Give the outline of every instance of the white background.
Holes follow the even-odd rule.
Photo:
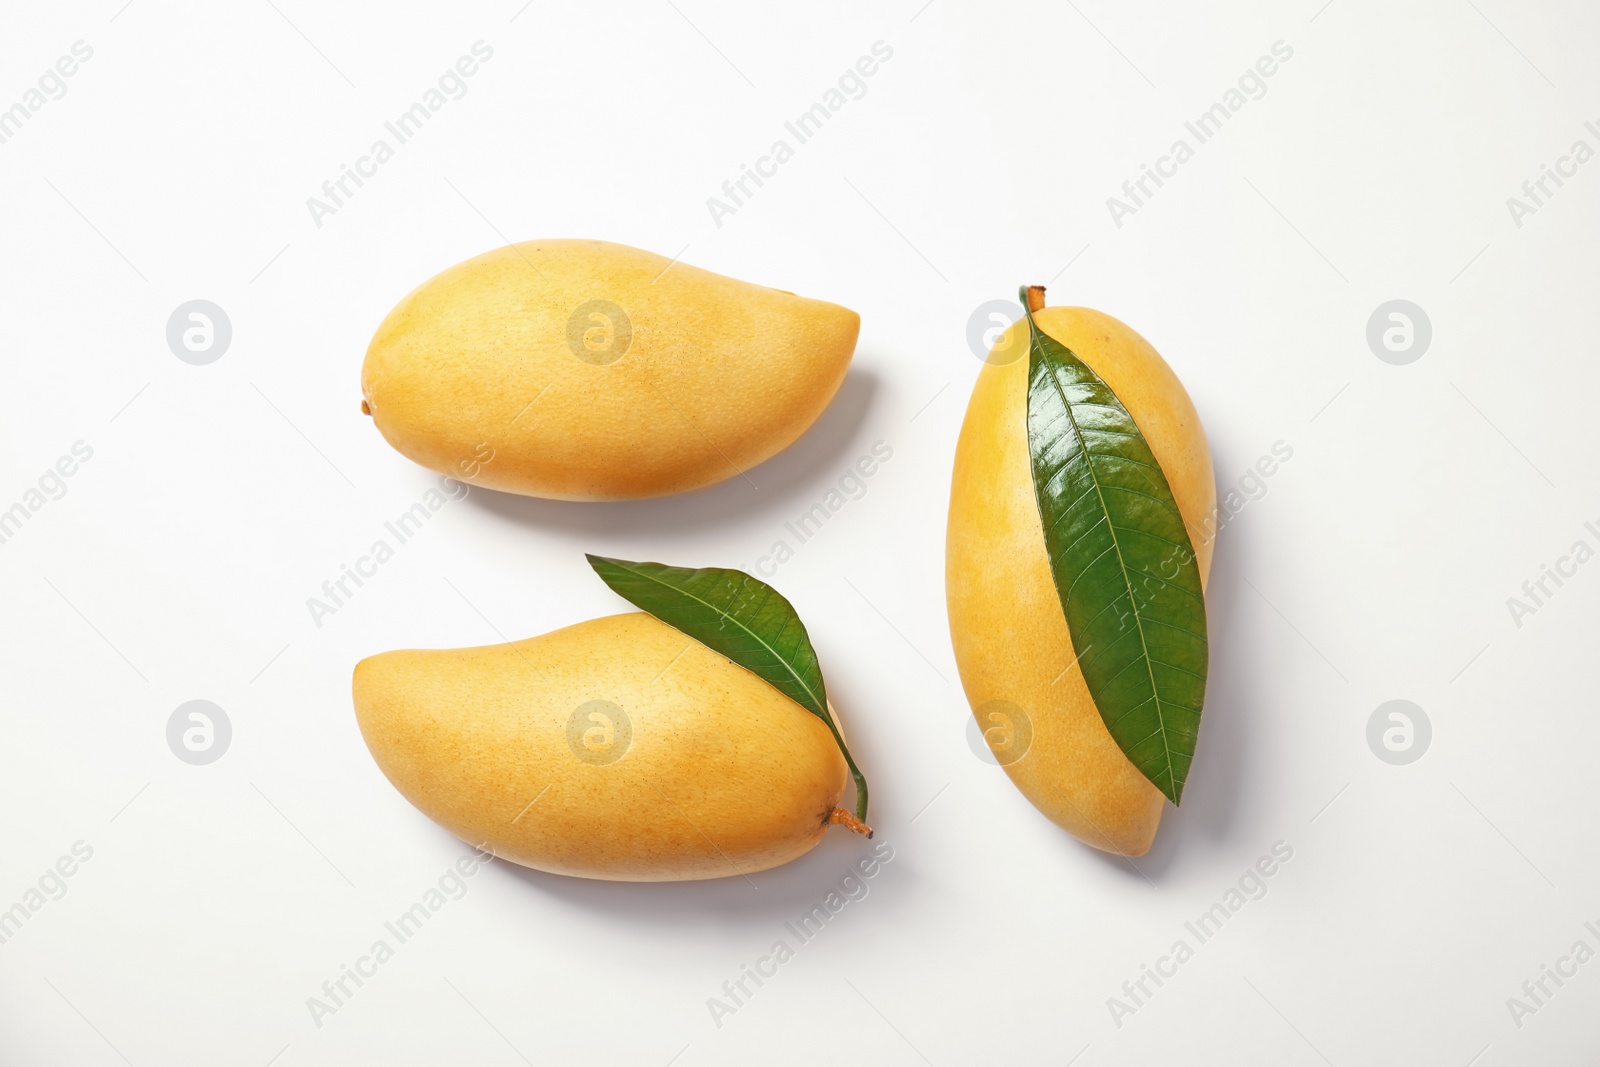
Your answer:
[[[1599,8],[1574,2],[1019,3],[726,3],[343,5],[106,0],[7,7],[0,25],[0,109],[82,39],[94,55],[0,150],[1,510],[81,439],[94,455],[1,549],[0,909],[16,903],[80,839],[94,855],[0,950],[0,1060],[7,1064],[666,1063],[1491,1064],[1593,1062],[1600,962],[1589,962],[1519,1027],[1505,1003],[1599,924],[1593,658],[1600,564],[1589,564],[1517,627],[1506,603],[1600,519],[1594,448],[1600,163],[1590,163],[1518,228],[1505,202],[1600,119]],[[349,703],[351,665],[372,652],[528,637],[624,607],[583,565],[583,550],[686,564],[749,566],[877,440],[894,458],[773,580],[807,620],[872,790],[872,820],[896,857],[832,923],[719,1028],[707,1007],[870,847],[840,830],[800,861],[751,878],[666,886],[590,883],[492,865],[319,1029],[306,1004],[467,850],[404,803],[367,757]],[[1205,422],[1222,491],[1281,440],[1294,452],[1220,537],[1208,600],[1213,656],[1204,730],[1185,801],[1137,864],[1096,854],[1053,826],[971,748],[943,610],[942,545],[953,444],[978,362],[965,339],[974,308],[1044,281],[1052,301],[1106,309],[1148,336],[1182,376]],[[436,481],[387,447],[358,409],[359,362],[375,325],[400,295],[445,266],[514,238],[602,237],[860,310],[861,344],[840,398],[803,441],[750,475],[688,497],[617,506],[552,503],[477,491],[448,507],[319,629],[305,603]],[[305,205],[480,38],[495,54],[416,138],[319,228]],[[1294,56],[1139,212],[1115,225],[1105,203],[1281,39]],[[721,227],[705,204],[881,39],[893,59]],[[1294,857],[1120,1027],[1109,1005],[1280,840]],[[214,700],[233,722],[231,749],[209,767],[180,763],[164,739],[168,716],[189,699]],[[164,340],[168,314],[195,297],[226,309],[234,340],[211,366],[180,363]],[[1396,297],[1426,309],[1434,340],[1412,365],[1382,363],[1364,339],[1369,314]],[[1434,725],[1424,758],[1392,767],[1367,747],[1368,716],[1395,697],[1416,701]]]

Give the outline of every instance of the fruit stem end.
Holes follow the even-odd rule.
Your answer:
[[[1029,312],[1039,312],[1045,308],[1045,286],[1027,286],[1026,291],[1027,305]]]
[[[842,825],[854,832],[870,839],[874,836],[873,830],[853,814],[841,808],[835,807],[830,812],[826,821],[829,825],[837,824]]]

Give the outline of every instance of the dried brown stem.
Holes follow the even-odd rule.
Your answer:
[[[874,836],[872,829],[850,812],[836,806],[830,812],[826,820],[829,825],[835,824],[842,825],[854,832],[870,839]]]

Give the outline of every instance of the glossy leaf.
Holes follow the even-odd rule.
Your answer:
[[[1197,561],[1169,483],[1134,420],[1108,385],[1067,347],[1039,329],[1030,310],[1027,314],[1030,337],[1027,428],[1034,483],[1051,569],[1081,671],[1103,721],[1126,757],[1175,804],[1179,802],[1193,757],[1205,693],[1208,659],[1206,615]]]
[[[791,604],[771,586],[741,571],[722,568],[691,569],[590,555],[585,556],[598,575],[623,598],[762,678],[824,722],[836,740],[856,782],[856,818],[865,819],[868,792],[865,780],[853,760],[831,716],[819,663],[807,631]]]

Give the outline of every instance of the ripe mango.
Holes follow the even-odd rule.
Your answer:
[[[627,246],[592,240],[543,240],[501,247],[450,268],[409,293],[384,319],[368,347],[362,373],[363,408],[392,447],[425,467],[490,488],[555,499],[600,500],[648,497],[688,491],[742,474],[794,442],[825,409],[844,378],[857,339],[860,316],[846,308],[722,276]]]
[[[965,693],[991,748],[1017,787],[1047,817],[1090,845],[1121,855],[1143,856],[1153,841],[1166,798],[1126,758],[1104,724],[1080,671],[1047,555],[1030,462],[1027,433],[1028,333],[1025,319],[1012,325],[995,343],[975,384],[957,445],[947,529],[946,593],[953,645]],[[1112,389],[1136,423],[1165,474],[1194,547],[1202,584],[1209,574],[1216,500],[1210,453],[1197,412],[1178,378],[1153,347],[1133,330],[1109,315],[1086,308],[1052,307],[1034,311],[1037,327],[1075,352]]]
[[[358,724],[375,761],[394,786],[421,812],[468,843],[532,868],[559,874],[622,881],[667,881],[745,875],[779,865],[804,854],[821,840],[849,781],[846,763],[826,724],[759,677],[646,613],[628,613],[592,620],[519,642],[452,650],[388,652],[362,660],[354,669],[353,694]]]

